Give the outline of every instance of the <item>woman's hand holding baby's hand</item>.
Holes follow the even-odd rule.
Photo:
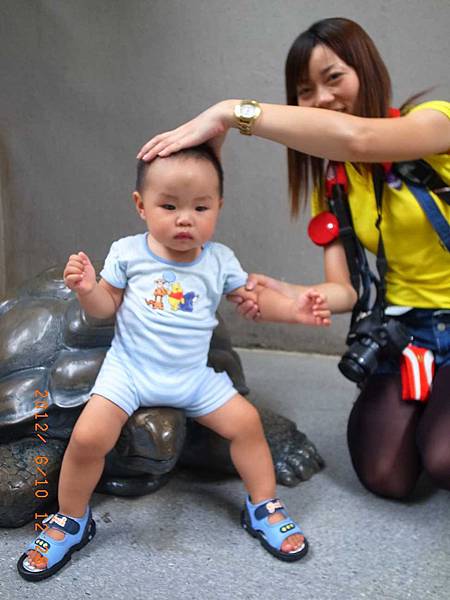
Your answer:
[[[278,280],[262,274],[250,274],[245,287],[245,294],[228,294],[227,299],[237,305],[237,310],[241,316],[249,320],[259,321],[260,317],[260,308],[258,304],[258,298],[257,287],[260,291],[268,288],[276,292],[286,299],[280,306],[280,301],[273,301],[278,308],[278,313],[282,312],[281,318],[272,316],[269,320],[291,322],[314,326],[328,326],[331,322],[331,314],[326,296],[314,288],[309,288],[300,292],[297,286]],[[267,309],[265,313],[267,320]]]
[[[83,252],[78,252],[80,253],[71,255],[64,270],[64,281],[66,286],[81,296],[89,293],[96,287],[96,275],[95,270],[88,256]]]
[[[320,326],[329,326],[331,323],[331,312],[328,306],[328,302],[326,296],[314,288],[310,288],[299,295],[297,299],[294,300],[292,308],[294,320],[305,325]]]
[[[289,284],[259,273],[251,273],[248,278],[245,289],[250,292],[256,289],[258,285],[275,291],[289,298],[296,299],[298,295],[295,291],[293,286]],[[245,299],[238,295],[229,294],[226,299],[237,305],[236,311],[243,317],[248,320],[259,320],[260,316],[259,307],[256,301],[250,298]]]

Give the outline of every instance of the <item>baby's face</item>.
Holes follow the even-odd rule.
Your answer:
[[[147,171],[142,196],[135,191],[134,198],[138,212],[147,224],[149,235],[148,240],[150,248],[159,256],[175,261],[190,262],[200,254],[202,246],[213,236],[222,203],[219,193],[218,176],[213,165],[206,160],[190,157],[156,158]]]

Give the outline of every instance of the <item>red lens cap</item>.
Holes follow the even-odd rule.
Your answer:
[[[317,245],[322,246],[326,246],[337,238],[339,234],[339,225],[337,219],[334,214],[328,211],[325,211],[312,218],[308,226],[308,234],[311,240]]]

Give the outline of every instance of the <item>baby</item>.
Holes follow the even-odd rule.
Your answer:
[[[89,501],[103,471],[105,455],[114,447],[126,420],[141,406],[170,406],[183,409],[187,415],[230,441],[231,458],[248,491],[241,524],[271,553],[282,560],[295,561],[306,555],[308,544],[298,525],[293,522],[276,496],[275,474],[271,455],[257,410],[237,392],[226,373],[217,373],[206,365],[210,340],[217,322],[216,311],[222,296],[228,294],[257,302],[262,319],[325,326],[331,321],[325,298],[312,288],[292,299],[259,285],[252,293],[245,290],[247,276],[232,251],[224,245],[212,241],[223,200],[223,174],[220,161],[206,144],[148,162],[138,161],[136,189],[133,197],[139,217],[146,222],[147,232],[123,238],[113,243],[97,283],[95,270],[84,252],[71,255],[64,271],[65,284],[75,292],[84,311],[95,318],[106,318],[116,314],[115,334],[88,401],[75,426],[62,463],[58,494],[60,512],[47,518],[47,529],[28,548],[18,561],[19,573],[28,580],[44,579],[58,571],[70,558],[71,554],[91,540],[95,532]]]

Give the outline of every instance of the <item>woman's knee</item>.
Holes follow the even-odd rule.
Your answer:
[[[396,499],[405,499],[412,493],[417,481],[418,473],[400,472],[392,468],[391,465],[379,463],[364,471],[356,470],[359,479],[366,489],[375,494],[382,497]]]
[[[445,489],[450,489],[450,409],[449,405],[450,365],[439,369],[434,379],[431,395],[426,409],[417,429],[417,443],[420,453],[424,469],[437,485]]]
[[[420,460],[416,445],[416,426],[419,414],[416,406],[404,402],[401,398],[400,378],[396,375],[373,375],[355,403],[350,414],[347,432],[348,445],[354,468],[361,483],[372,493],[385,497],[398,499],[407,497],[413,490],[420,472]]]
[[[446,489],[450,489],[450,443],[447,443],[439,445],[431,445],[431,447],[425,448],[422,453],[422,461],[424,470],[435,483],[439,487]]]

